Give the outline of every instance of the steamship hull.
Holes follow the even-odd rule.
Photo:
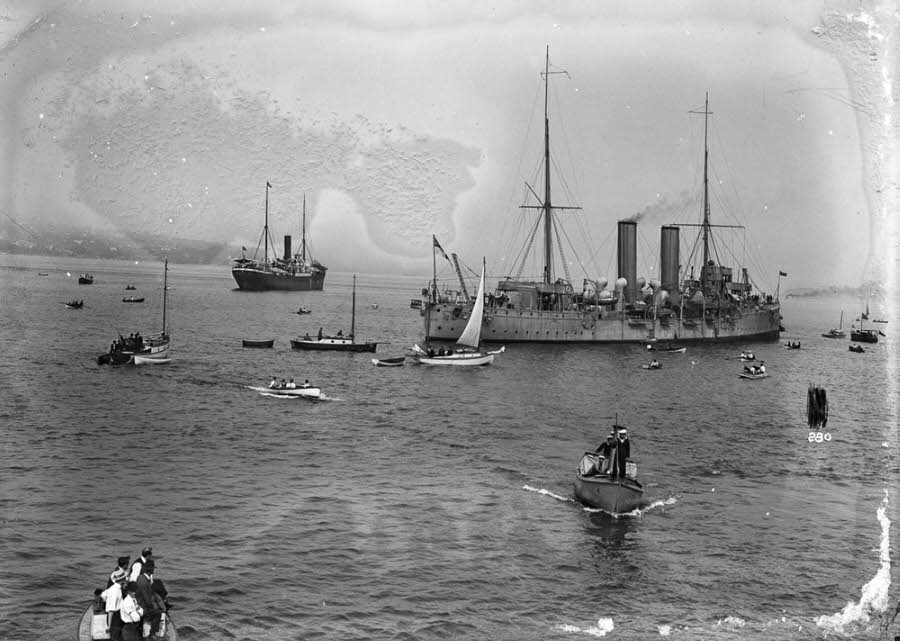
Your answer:
[[[239,289],[249,291],[322,291],[326,273],[306,272],[296,273],[272,271],[249,267],[233,267],[232,274]]]
[[[739,318],[691,319],[634,319],[611,313],[611,317],[604,317],[605,313],[570,311],[551,312],[513,309],[486,309],[481,340],[489,342],[518,343],[643,343],[654,339],[681,343],[696,342],[775,341],[779,339],[780,310],[777,304],[762,309],[744,312]],[[426,340],[456,340],[461,335],[472,305],[458,305],[425,301],[422,308],[425,324]]]

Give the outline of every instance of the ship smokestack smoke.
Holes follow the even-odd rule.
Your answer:
[[[678,287],[679,247],[679,240],[680,228],[676,226],[666,225],[661,228],[660,247],[660,272],[661,288],[670,292],[676,292]]]
[[[632,304],[636,301],[638,289],[636,273],[636,237],[637,223],[632,220],[620,220],[618,224],[618,264],[617,277],[627,280],[624,292],[626,303]]]
[[[657,200],[631,216],[623,220],[633,222],[647,222],[643,219],[650,218],[677,219],[694,204],[694,199],[690,192],[683,190],[675,200],[671,200],[666,196],[661,196]]]
[[[292,239],[291,235],[284,235],[284,260],[288,262],[291,258],[291,248],[292,250],[291,243]]]

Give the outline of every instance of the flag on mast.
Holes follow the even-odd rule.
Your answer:
[[[787,277],[789,275],[786,272],[780,271],[779,272],[779,276]]]
[[[445,259],[449,261],[449,258],[447,254],[441,246],[436,238],[437,237],[433,235],[433,247],[437,249],[442,255]]]

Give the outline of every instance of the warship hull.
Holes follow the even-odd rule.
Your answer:
[[[486,309],[481,336],[483,341],[509,343],[513,342],[570,343],[642,343],[653,340],[679,342],[775,341],[779,339],[781,313],[777,303],[764,308],[743,313],[739,318],[689,319],[634,319],[615,312],[605,313],[570,311],[549,312],[524,309]],[[426,340],[443,340],[450,341],[458,339],[467,321],[472,306],[423,301],[421,313],[425,320]]]

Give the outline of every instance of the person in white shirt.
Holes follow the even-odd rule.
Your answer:
[[[153,553],[151,547],[145,547],[141,553],[141,557],[132,564],[128,581],[136,581],[141,573],[143,564],[150,558],[151,558]]]
[[[110,641],[122,641],[123,627],[123,622],[121,618],[120,610],[123,598],[123,594],[122,590],[126,577],[126,573],[124,569],[119,568],[112,573],[111,578],[113,584],[101,593],[101,597],[105,600],[107,616],[107,630],[110,636]]]
[[[137,587],[135,582],[129,581],[126,585],[126,596],[122,601],[120,608],[120,616],[123,623],[122,637],[123,641],[142,641],[142,628],[141,619],[143,615],[143,610],[138,604],[135,596]]]
[[[294,389],[297,387],[295,382],[293,378],[291,378],[287,385],[287,388],[290,389]]]

